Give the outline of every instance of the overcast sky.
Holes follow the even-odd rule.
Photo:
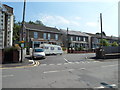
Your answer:
[[[81,31],[84,32],[93,33],[100,32],[100,13],[102,13],[103,25],[103,31],[109,36],[113,35],[114,36],[118,36],[118,2],[27,2],[26,5],[26,12],[25,21],[30,21],[41,20],[45,25],[49,26],[56,27],[59,29],[66,29],[67,27],[71,30]],[[22,14],[23,6],[23,2],[3,2],[1,3],[6,4],[14,8],[14,14],[16,18],[16,21],[22,21]]]

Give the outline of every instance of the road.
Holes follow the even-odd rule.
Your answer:
[[[40,65],[35,67],[16,68],[10,69],[3,69],[2,72],[2,84],[3,88],[109,88],[111,87],[107,86],[102,85],[102,83],[106,83],[112,86],[114,87],[112,88],[117,88],[118,86],[118,59],[106,60],[102,61],[102,60],[97,61],[99,60],[90,59],[90,57],[94,57],[96,55],[94,54],[66,54],[62,55],[57,55],[47,56],[46,59],[42,60],[36,60],[40,62]]]

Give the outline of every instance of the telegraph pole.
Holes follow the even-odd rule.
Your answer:
[[[67,54],[69,50],[68,49],[69,49],[69,45],[68,36],[68,27],[67,29]]]
[[[23,47],[24,47],[24,40],[25,39],[23,35],[23,33],[26,34],[24,33],[24,23],[26,22],[24,20],[25,19],[25,7],[26,7],[26,0],[24,0],[24,6],[23,6],[23,20],[22,20],[22,25],[21,25],[21,42],[22,44],[21,44],[21,61],[20,62],[22,63],[23,60]],[[23,42],[23,43],[22,43]]]
[[[102,24],[102,13],[100,13],[100,21],[101,33],[101,45],[102,43],[101,47],[102,49],[103,45],[103,37]]]

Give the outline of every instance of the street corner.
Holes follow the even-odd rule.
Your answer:
[[[41,65],[40,64],[40,62],[39,61],[29,60],[28,59],[28,63],[21,63],[7,64],[2,64],[0,65],[0,69],[8,69],[21,68],[34,67]]]

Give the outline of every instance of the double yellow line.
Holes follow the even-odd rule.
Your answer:
[[[0,67],[0,69],[9,69],[20,68],[33,67],[40,65],[40,62],[36,61],[35,62],[35,63],[31,65],[26,66],[28,65],[24,66],[12,67]]]

